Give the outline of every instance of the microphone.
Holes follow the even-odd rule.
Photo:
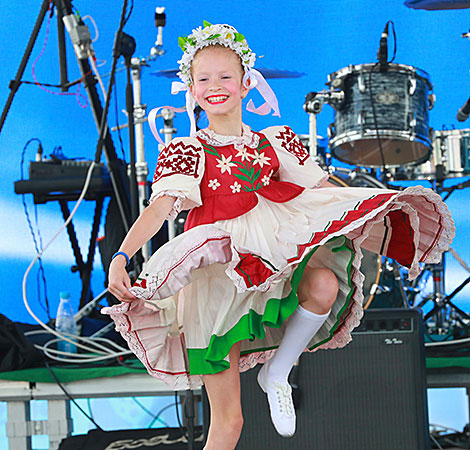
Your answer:
[[[387,22],[381,36],[379,47],[377,54],[377,58],[380,64],[380,70],[382,71],[386,70],[388,63],[388,50],[387,46],[389,22]]]
[[[470,112],[470,97],[463,106],[458,110],[457,115],[456,117],[458,121],[463,122],[467,120],[469,116]]]
[[[157,28],[157,38],[155,44],[151,50],[151,56],[155,57],[160,56],[164,54],[164,50],[162,49],[163,43],[163,28],[166,24],[166,20],[165,7],[156,7],[155,12],[155,25]]]

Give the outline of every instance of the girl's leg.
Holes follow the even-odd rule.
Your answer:
[[[336,299],[338,291],[338,282],[333,272],[325,268],[307,268],[298,289],[299,306],[290,318],[280,345],[274,357],[264,365],[259,374],[258,379],[260,385],[267,394],[271,410],[271,416],[275,427],[282,436],[292,436],[295,431],[295,414],[292,403],[290,387],[287,382],[288,376],[294,364],[313,337],[318,331],[328,316],[332,305]]]
[[[208,438],[204,450],[234,450],[241,433],[243,422],[240,393],[240,382],[239,367],[240,349],[241,343],[239,342],[233,346],[229,354],[230,364],[230,368],[218,374],[204,375],[204,383],[209,399],[211,415],[210,426],[208,434]]]
[[[269,365],[269,378],[277,381],[286,382],[291,369],[296,361],[327,318],[332,305],[336,299],[338,291],[338,282],[335,275],[330,269],[320,268],[307,268],[298,288],[299,306],[290,318],[284,335],[278,350]]]

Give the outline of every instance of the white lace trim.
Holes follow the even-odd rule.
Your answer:
[[[149,374],[167,384],[169,388],[175,391],[200,388],[203,383],[201,375],[176,374],[164,373],[153,368],[148,360],[146,351],[138,337],[136,332],[129,329],[129,323],[126,315],[129,310],[129,303],[122,303],[108,308],[103,308],[102,312],[110,315],[115,323],[116,327],[126,341],[130,350],[133,352],[146,368]]]
[[[175,199],[173,206],[166,219],[169,220],[175,220],[181,211],[183,202],[187,197],[179,191],[165,190],[157,193],[152,194],[149,200],[149,204],[153,203],[156,199],[165,196],[174,197]]]
[[[242,136],[233,136],[221,135],[216,133],[208,128],[203,129],[198,131],[197,135],[208,143],[209,145],[218,146],[234,145],[237,150],[246,146],[254,149],[258,147],[259,141],[259,136],[252,132],[249,126],[242,124]]]

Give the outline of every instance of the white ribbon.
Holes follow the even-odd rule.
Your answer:
[[[196,124],[195,120],[194,111],[196,104],[196,102],[189,88],[186,84],[182,82],[174,81],[171,87],[171,93],[174,95],[180,93],[178,92],[186,91],[185,97],[186,99],[186,110],[191,123],[190,130],[190,137],[195,136],[196,132]]]
[[[247,103],[246,109],[251,112],[261,115],[267,115],[274,109],[273,115],[280,117],[279,105],[276,96],[267,82],[261,73],[255,69],[251,69],[243,76],[243,84],[246,88],[251,89],[256,88],[260,93],[264,99],[265,103],[256,108],[252,100]],[[160,144],[165,145],[158,132],[155,121],[159,110],[165,108],[169,109],[176,112],[187,112],[191,124],[190,131],[190,136],[193,137],[196,133],[196,124],[194,112],[196,102],[187,84],[177,81],[173,81],[170,92],[174,95],[179,93],[185,91],[186,104],[186,108],[177,108],[169,106],[164,106],[152,109],[148,116],[149,125],[154,136]]]
[[[171,110],[175,112],[184,112],[186,108],[177,108],[170,106],[162,106],[155,108],[150,111],[148,117],[148,122],[152,133],[158,142],[164,146],[166,146],[165,142],[162,140],[158,132],[158,130],[156,126],[156,121],[157,115],[160,110],[165,108]]]
[[[245,75],[243,79],[243,83],[246,88],[251,89],[256,88],[260,93],[266,102],[257,108],[254,105],[252,100],[249,101],[246,107],[247,110],[256,114],[265,115],[269,114],[272,108],[274,111],[273,115],[280,117],[279,105],[276,96],[267,82],[261,73],[255,69],[250,69]]]

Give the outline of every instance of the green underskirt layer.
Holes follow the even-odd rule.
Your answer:
[[[234,344],[243,340],[264,339],[266,334],[265,327],[280,328],[284,322],[295,310],[299,303],[297,292],[307,264],[318,247],[315,247],[297,266],[290,280],[292,289],[290,293],[284,298],[272,298],[268,300],[263,315],[251,310],[246,314],[224,335],[212,335],[208,348],[187,348],[190,375],[203,374],[213,374],[221,372],[229,368],[231,364],[225,358]],[[348,241],[346,237],[341,236],[332,239],[328,242],[339,240],[341,243],[334,248],[332,252],[349,251],[351,254],[347,269],[348,277],[348,284],[350,288],[345,304],[341,309],[330,332],[329,338],[315,345],[312,349],[330,340],[339,324],[341,316],[347,308],[354,289],[351,280],[351,270],[354,252],[346,246]],[[249,349],[241,354],[245,354],[268,350],[269,348]]]

